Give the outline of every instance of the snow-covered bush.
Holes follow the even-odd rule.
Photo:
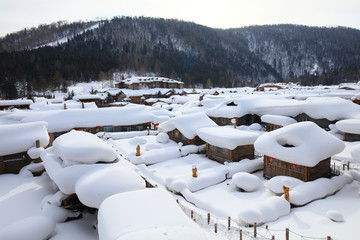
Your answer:
[[[169,138],[168,134],[164,132],[160,132],[156,137],[156,141],[160,143],[167,143],[169,142]]]
[[[264,185],[263,184],[260,179],[256,176],[249,173],[244,172],[240,172],[233,175],[230,186],[230,189],[234,191],[238,188],[243,191],[250,192],[255,191],[262,187]]]

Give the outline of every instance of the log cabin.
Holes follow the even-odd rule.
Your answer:
[[[243,159],[254,159],[254,145],[253,145],[259,134],[254,132],[246,131],[228,127],[207,127],[205,128],[201,128],[196,131],[198,135],[202,140],[206,142],[206,156],[211,159],[220,162],[218,163],[231,162],[237,162]]]
[[[41,152],[49,143],[49,139],[46,122],[35,122],[31,123],[24,123],[18,124],[0,125],[0,134],[2,141],[0,141],[0,174],[9,173],[18,174],[21,168],[29,164],[34,160],[39,161],[39,156]]]
[[[294,177],[304,181],[311,181],[323,177],[330,177],[330,157],[340,152],[345,148],[345,144],[340,140],[315,124],[311,122],[303,122],[299,123],[295,123],[262,135],[255,141],[254,145],[256,151],[264,155],[264,168],[263,175],[266,179],[281,175]]]
[[[169,120],[160,124],[159,126],[159,130],[168,133],[170,139],[176,142],[181,142],[185,145],[191,144],[198,145],[205,144],[205,142],[199,138],[196,132],[197,129],[205,127],[217,127],[218,125],[213,121],[212,121],[204,112],[182,115],[172,118]]]

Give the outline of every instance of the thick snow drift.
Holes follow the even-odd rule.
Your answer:
[[[348,133],[356,134],[360,134],[360,119],[344,119],[346,120],[341,120],[337,122],[335,124],[338,129],[343,132]]]
[[[267,123],[273,124],[281,126],[286,126],[297,122],[296,120],[290,117],[277,115],[266,114],[266,115],[261,116],[261,121]]]
[[[231,190],[235,190],[238,188],[241,190],[248,192],[256,191],[257,190],[263,186],[263,184],[260,179],[256,176],[249,173],[244,172],[240,172],[235,174],[234,174],[231,181],[230,188]]]
[[[250,206],[245,210],[241,211],[238,215],[240,222],[245,225],[257,223],[258,224],[274,221],[277,219],[290,213],[290,203],[288,202],[282,197],[273,196],[262,202],[255,203],[255,204]]]
[[[310,182],[306,182],[293,188],[289,193],[290,197],[290,202],[295,205],[301,206],[306,204],[317,199],[320,199],[333,194],[344,187],[344,185],[351,183],[354,179],[348,175],[339,175],[341,176],[336,176],[331,179],[323,178],[318,179]]]
[[[276,130],[264,134],[259,137],[254,144],[256,151],[263,154],[291,163],[311,167],[316,166],[320,161],[340,152],[345,148],[345,144],[337,138],[319,127],[314,122],[302,122],[300,123],[292,124]]]
[[[116,151],[108,144],[103,141],[94,135],[86,132],[80,131],[72,131],[59,137],[54,141],[53,146],[54,150],[62,160],[71,165],[71,162],[92,164],[98,162],[113,162],[117,157]]]
[[[138,239],[152,239],[156,240],[161,239],[181,240],[186,239],[206,239],[205,235],[197,225],[185,215],[170,194],[163,189],[146,189],[117,194],[106,199],[100,206],[98,216],[99,240],[129,239],[133,240]]]
[[[192,139],[197,135],[196,132],[199,128],[210,127],[214,127],[218,126],[215,122],[208,117],[205,113],[201,112],[200,113],[188,114],[175,117],[159,125],[159,130],[161,130],[167,132],[177,129],[188,139]]]
[[[36,146],[36,140],[40,140],[40,147],[46,147],[49,143],[49,137],[47,129],[47,122],[34,122],[32,123],[14,124],[4,125],[0,125],[0,139],[1,137],[0,146],[0,156],[8,155],[17,153],[26,152],[31,148]]]
[[[7,240],[18,240],[22,239],[31,240],[45,240],[49,238],[52,234],[54,230],[56,225],[54,221],[48,217],[42,216],[32,216],[34,217],[29,217],[16,222],[0,230],[0,239]]]
[[[208,127],[204,128],[201,128],[196,131],[197,135],[203,140],[207,143],[218,147],[225,148],[232,150],[239,146],[253,144],[259,135],[257,133],[234,129],[236,128],[220,127]]]
[[[107,197],[120,193],[134,190],[145,189],[145,181],[134,171],[129,169],[117,167],[109,167],[104,169],[97,169],[86,174],[81,177],[77,182],[75,186],[75,190],[77,195],[82,203],[87,206],[95,208],[99,208],[101,204]]]

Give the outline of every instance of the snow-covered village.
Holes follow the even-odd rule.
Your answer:
[[[180,81],[158,77],[134,77],[114,83],[115,85],[128,84],[127,88],[103,87],[96,82],[77,84],[69,88],[74,94],[73,99],[65,100],[66,94],[54,93],[51,98],[37,97],[30,99],[0,100],[0,173],[0,239],[50,239],[54,240],[75,239],[83,240],[145,239],[358,239],[357,223],[360,218],[360,82],[328,86],[306,87],[291,83],[263,84],[257,87],[197,89],[183,89]],[[138,90],[133,90],[135,84],[150,84]]]
[[[151,0],[54,1],[32,0],[1,0],[0,9],[0,240],[356,240],[360,239],[360,80],[360,0],[328,1],[242,0]]]

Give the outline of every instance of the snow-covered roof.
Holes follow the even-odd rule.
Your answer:
[[[360,119],[344,119],[346,120],[341,120],[337,122],[335,124],[338,129],[343,132],[348,133],[356,134],[360,134]]]
[[[302,112],[301,111],[303,103],[292,99],[288,99],[284,97],[274,96],[252,95],[246,95],[231,99],[230,99],[225,102],[221,103],[214,107],[206,111],[206,115],[213,117],[224,117],[228,118],[241,117],[247,114],[256,114],[260,116],[267,114],[271,114],[287,116],[295,116]]]
[[[3,156],[17,153],[26,152],[31,148],[36,146],[36,140],[40,140],[40,147],[46,147],[49,143],[49,137],[47,129],[47,122],[33,122],[31,123],[14,124],[6,125],[0,125],[0,156]]]
[[[102,99],[102,97],[98,95],[94,95],[89,94],[85,95],[77,95],[73,97],[73,100],[79,101],[87,99],[91,99],[95,100]]]
[[[22,122],[46,121],[48,124],[48,132],[58,132],[67,131],[74,128],[90,128],[98,126],[122,126],[140,124],[153,121],[154,115],[149,111],[147,107],[139,105],[128,105],[124,107],[99,108],[93,109],[71,109],[63,110],[41,111],[17,111],[11,114],[4,116],[5,118],[12,119]]]
[[[323,160],[342,151],[345,147],[344,143],[334,136],[322,129],[312,122],[302,122],[300,123],[292,124],[262,135],[255,141],[254,145],[257,152],[291,163],[311,167],[313,167]]]
[[[99,209],[98,218],[98,226],[99,238],[103,240],[110,240],[158,239],[162,240],[169,239],[176,240],[191,239],[196,240],[207,239],[199,226],[186,216],[177,204],[174,198],[165,190],[157,188],[149,188],[151,189],[138,190],[114,195],[104,200]]]
[[[159,129],[166,132],[173,131],[171,130],[178,129],[187,139],[192,139],[197,135],[196,131],[200,128],[209,127],[214,127],[218,126],[217,124],[208,117],[207,117],[205,113],[201,112],[200,113],[188,114],[175,117],[159,125]]]
[[[325,118],[331,121],[352,118],[360,118],[360,105],[356,104],[349,100],[344,99],[337,97],[309,97],[304,102],[303,112],[315,119]]]
[[[253,132],[241,130],[238,130],[234,128],[222,127],[206,127],[204,128],[199,128],[196,132],[199,137],[206,142],[210,144],[218,147],[225,148],[232,150],[239,146],[253,144],[259,135]]]
[[[286,126],[297,122],[296,120],[290,117],[285,116],[281,116],[277,115],[266,114],[266,115],[261,116],[261,121],[267,123],[273,124],[281,126]]]
[[[206,114],[211,117],[222,117],[231,118],[243,116],[247,114],[256,114],[260,116],[267,114],[286,116],[294,117],[301,113],[305,113],[315,119],[325,118],[332,121],[341,119],[354,118],[360,118],[360,106],[348,100],[337,97],[310,97],[303,101],[291,99],[287,96],[267,95],[247,95],[231,99],[221,103],[207,110],[206,109]]]
[[[99,162],[113,162],[117,157],[116,151],[109,145],[96,136],[90,133],[81,131],[72,131],[62,135],[55,139],[53,146],[54,150],[63,161],[69,163],[73,162],[78,163],[82,163],[91,164]]]
[[[120,80],[119,82],[123,82],[128,85],[135,83],[150,82],[165,82],[174,83],[185,84],[182,82],[177,80],[161,77],[133,77],[124,80]]]
[[[6,106],[23,105],[29,105],[33,103],[33,101],[29,99],[18,99],[16,100],[0,100],[0,106]]]

